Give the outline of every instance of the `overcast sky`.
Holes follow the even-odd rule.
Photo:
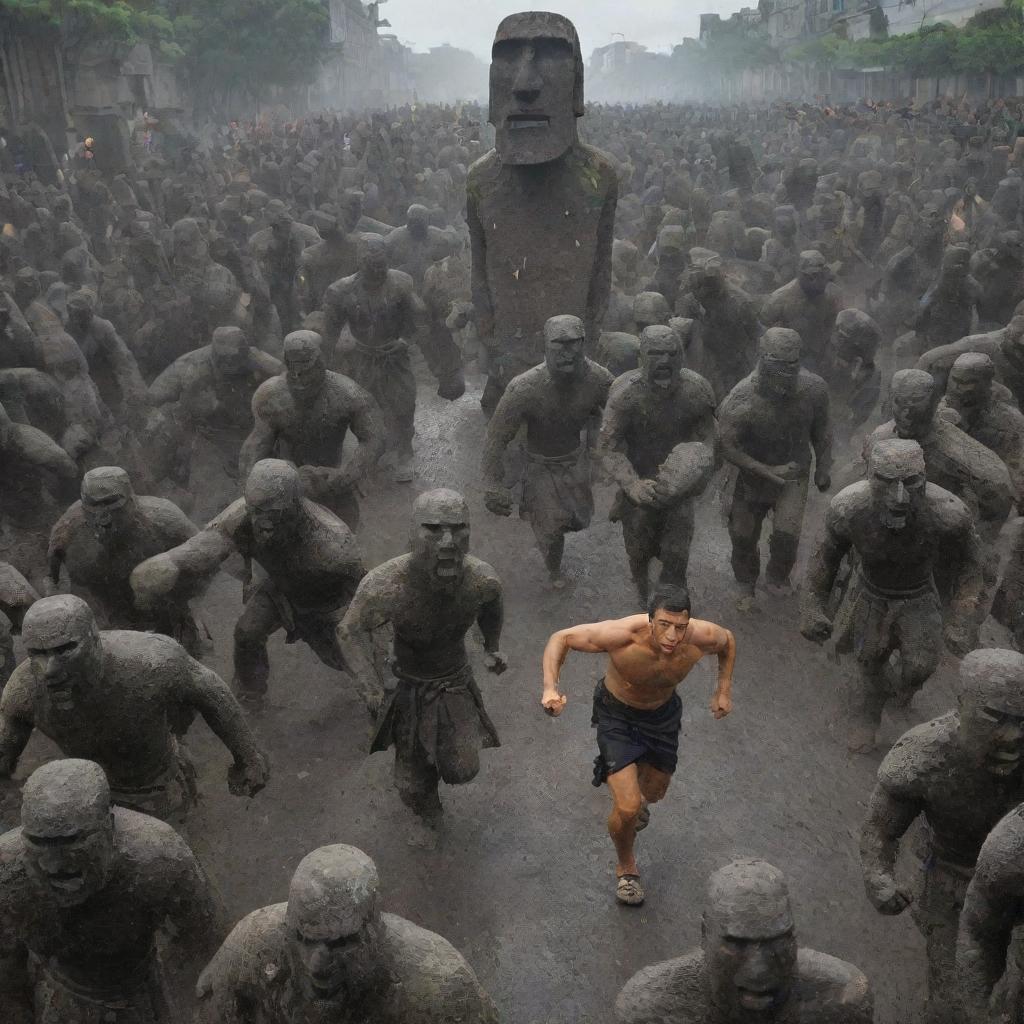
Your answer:
[[[391,30],[403,42],[418,50],[445,43],[471,50],[482,57],[488,57],[495,28],[502,17],[520,10],[546,9],[565,14],[573,20],[580,34],[584,57],[588,59],[592,50],[620,38],[619,33],[652,49],[668,50],[685,36],[697,36],[699,28],[699,14],[705,12],[728,13],[754,0],[557,0],[548,5],[540,0],[483,0],[389,0],[381,6],[381,17],[391,21]]]

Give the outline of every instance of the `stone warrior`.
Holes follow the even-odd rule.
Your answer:
[[[854,966],[837,958],[798,946],[787,883],[780,870],[760,860],[738,860],[714,872],[709,881],[702,923],[703,946],[677,958],[644,968],[626,982],[615,1003],[617,1024],[764,1024],[813,1021],[817,1024],[872,1024],[873,1000],[867,978]]]
[[[960,920],[956,956],[956,971],[959,984],[959,1003],[966,1024],[987,1024],[991,1021],[1012,1022],[1021,1020],[1024,1012],[1024,959],[1015,931],[1024,921],[1024,803],[1007,814],[990,832],[979,852],[975,871],[967,891]]]
[[[25,783],[20,826],[0,836],[0,1004],[5,1024],[96,1024],[107,1021],[129,1024],[173,1024],[177,1019],[163,973],[157,937],[164,934],[171,940],[176,963],[194,978],[215,943],[215,906],[206,877],[185,841],[169,826],[147,815],[111,805],[110,787],[100,766],[88,760],[53,761],[35,771]]]
[[[598,446],[605,466],[620,488],[610,514],[611,521],[620,521],[631,573],[642,605],[647,603],[650,581],[650,563],[657,557],[662,563],[660,580],[667,584],[685,585],[694,526],[692,499],[702,493],[712,474],[717,443],[714,394],[710,384],[698,374],[682,367],[683,350],[679,335],[669,326],[650,326],[643,331],[640,344],[641,367],[620,377],[610,390]],[[669,460],[674,451],[681,448],[682,459]]]
[[[330,346],[336,346],[343,329],[349,327],[351,340],[341,346],[341,362],[349,376],[376,400],[387,425],[390,443],[389,455],[395,459],[395,481],[410,482],[413,478],[413,447],[416,385],[409,354],[409,343],[414,341],[425,321],[426,310],[415,292],[412,277],[401,271],[389,269],[386,243],[380,236],[368,235],[362,239],[358,273],[333,283],[324,294],[325,337]]]
[[[594,691],[592,724],[596,727],[599,754],[595,761],[593,785],[608,784],[614,803],[607,827],[617,853],[617,901],[627,905],[641,905],[645,898],[634,851],[636,833],[649,824],[649,805],[664,798],[676,767],[682,705],[676,688],[704,656],[715,654],[718,660],[718,682],[709,707],[715,719],[724,718],[732,709],[731,688],[736,649],[733,633],[710,622],[690,618],[690,596],[683,587],[660,586],[651,597],[647,613],[604,622],[574,626],[553,633],[544,650],[542,707],[548,715],[560,716],[568,699],[557,690],[561,668],[570,650],[609,655],[606,673]]]
[[[801,633],[819,644],[833,635],[838,653],[856,652],[861,681],[853,700],[849,749],[864,752],[872,750],[884,705],[891,698],[906,705],[934,672],[940,658],[943,638],[954,653],[961,656],[974,647],[976,610],[983,586],[981,545],[969,512],[961,501],[944,489],[926,482],[924,456],[918,443],[909,440],[893,439],[877,442],[870,451],[867,479],[847,487],[833,498],[826,515],[824,540],[809,563],[803,598]],[[856,558],[856,573],[834,618],[828,605],[841,563],[847,555]],[[933,572],[941,565],[947,568],[950,586],[945,630]],[[899,652],[898,668],[889,668],[892,653]]]
[[[481,404],[491,412],[509,380],[539,363],[543,352],[543,327],[549,316],[572,314],[584,320],[587,338],[596,343],[609,301],[612,245],[619,183],[613,165],[602,153],[580,142],[576,120],[584,115],[584,66],[576,28],[565,16],[544,12],[524,12],[506,17],[496,29],[490,72],[490,121],[496,131],[496,148],[471,166],[467,180],[467,215],[472,251],[472,294],[478,331],[489,356],[489,376]]]
[[[144,560],[185,542],[197,532],[193,523],[175,504],[162,498],[136,495],[128,474],[119,467],[101,467],[88,471],[82,479],[81,496],[60,518],[51,531],[48,555],[51,593],[59,586],[63,566],[73,587],[83,589],[101,615],[105,628],[150,630],[168,635],[181,643],[195,656],[201,647],[199,631],[187,602],[165,602],[148,614],[137,609],[129,580],[133,569]]]
[[[803,522],[812,452],[814,456],[814,482],[819,491],[827,491],[831,485],[832,441],[827,387],[823,379],[801,367],[801,337],[788,328],[771,328],[760,338],[757,368],[731,391],[718,410],[724,456],[739,469],[729,515],[729,531],[732,544],[732,568],[741,592],[739,605],[742,611],[752,607],[756,585],[761,570],[759,543],[765,517],[774,512],[766,573],[768,591],[777,596],[792,593],[790,575],[795,564]]]
[[[422,493],[414,502],[410,552],[386,562],[369,572],[359,587],[338,631],[338,638],[352,672],[361,685],[372,715],[381,712],[370,752],[395,747],[394,779],[402,801],[429,824],[437,823],[442,810],[438,792],[438,780],[454,785],[470,782],[479,772],[479,750],[500,745],[497,733],[488,716],[466,654],[465,635],[475,621],[482,632],[487,670],[499,675],[506,670],[506,661],[499,649],[503,613],[501,585],[492,567],[468,554],[470,535],[468,504],[459,493],[443,489]],[[394,657],[390,668],[399,683],[390,693],[373,657],[373,633],[390,623],[394,631]]]
[[[234,757],[228,773],[229,790],[235,795],[253,796],[267,784],[268,763],[225,683],[212,671],[190,657],[179,644],[161,635],[128,631],[99,631],[89,605],[71,594],[42,598],[26,612],[21,630],[29,657],[15,669],[0,699],[0,778],[9,781],[35,728],[47,736],[68,756],[85,756],[100,763],[109,778],[114,802],[163,819],[183,822],[195,799],[195,770],[175,737],[197,711]]]
[[[896,915],[909,905],[926,942],[929,984],[928,1021],[955,1021],[952,1009],[959,987],[954,970],[955,947],[960,913],[981,845],[998,820],[1020,801],[1024,750],[1024,655],[1006,650],[987,649],[970,652],[960,666],[959,709],[904,733],[881,764],[861,836],[861,857],[868,898],[881,914]],[[901,839],[920,814],[928,821],[927,845],[923,852],[922,891],[915,896],[898,883],[895,870]]]
[[[28,608],[40,597],[31,585],[15,567],[5,562],[0,562],[0,693],[15,667],[14,634],[20,633],[23,617]]]
[[[253,394],[252,410],[255,421],[252,432],[242,447],[239,463],[239,477],[245,482],[255,462],[275,456],[290,460],[298,466],[306,496],[328,508],[355,530],[359,525],[358,486],[383,452],[386,438],[383,422],[374,399],[349,377],[327,370],[320,335],[310,331],[289,333],[284,342],[285,374],[265,381]],[[359,442],[358,450],[342,468],[341,464],[345,438],[350,430]]]
[[[464,959],[444,938],[382,910],[377,868],[366,854],[352,846],[332,845],[315,850],[301,861],[290,883],[287,903],[274,904],[252,912],[235,927],[201,975],[197,989],[199,1002],[195,1024],[295,1024],[298,1020],[333,1024],[371,1020],[379,1024],[498,1024],[497,1010]]]
[[[139,564],[130,580],[142,607],[154,607],[177,595],[184,596],[209,577],[234,551],[257,563],[259,575],[244,580],[245,607],[234,629],[234,665],[236,690],[244,701],[258,707],[264,703],[270,671],[267,641],[278,630],[285,629],[287,643],[305,640],[324,664],[342,671],[347,667],[335,641],[335,628],[365,571],[352,530],[326,508],[303,497],[299,472],[290,464],[273,458],[257,462],[246,481],[243,498],[234,502],[188,542]]]
[[[606,369],[584,357],[585,331],[583,321],[573,315],[549,318],[544,328],[546,348],[545,362],[513,379],[499,402],[487,430],[482,469],[487,491],[484,502],[490,512],[503,516],[511,515],[513,499],[503,480],[503,455],[523,426],[527,427],[525,475],[519,515],[529,521],[555,587],[565,586],[561,570],[565,533],[584,530],[590,523],[593,512],[590,444],[596,441],[601,415],[613,378]],[[585,450],[580,440],[585,430],[588,444]]]

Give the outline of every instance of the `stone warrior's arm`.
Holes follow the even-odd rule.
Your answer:
[[[212,731],[224,744],[233,757],[233,763],[228,773],[229,789],[233,795],[253,796],[266,786],[269,774],[268,758],[259,747],[239,705],[227,686],[217,674],[182,651],[185,662],[175,696],[181,703],[198,711]]]
[[[184,841],[174,834],[177,847],[162,865],[161,879],[166,890],[165,920],[178,965],[184,967],[193,980],[216,950],[225,929],[209,881],[197,859]]]
[[[810,431],[810,439],[815,458],[814,484],[821,491],[827,491],[831,484],[831,473],[833,457],[833,432],[831,420],[829,394],[825,387],[816,397],[814,411]]]
[[[503,596],[500,582],[495,574],[488,568],[483,583],[483,590],[481,603],[477,615],[477,623],[483,637],[483,645],[485,653],[485,663],[488,671],[499,675],[507,669],[506,657],[500,652],[500,639],[503,626]]]
[[[386,563],[367,574],[360,583],[344,617],[336,629],[336,641],[355,681],[358,691],[374,720],[384,702],[387,683],[374,652],[374,633],[391,622],[391,596],[398,597],[402,584]]]
[[[351,457],[343,473],[344,477],[353,484],[362,480],[373,468],[385,449],[387,437],[387,432],[381,412],[375,399],[359,387],[359,397],[352,410],[349,421],[349,429],[359,442],[358,449]]]
[[[5,905],[11,898],[9,889],[13,880],[11,876],[21,860],[13,855],[15,832],[7,832],[6,842],[0,841],[0,862],[4,865],[0,870],[0,1005],[3,1009],[4,1024],[34,1024],[36,1018],[34,1010],[33,989],[29,973],[27,950],[18,932],[18,925],[10,916]]]
[[[947,646],[957,657],[962,657],[976,647],[979,628],[978,611],[985,587],[984,572],[984,554],[981,540],[969,514],[964,507],[959,528],[949,538],[940,550],[943,562],[955,566],[956,571],[952,581],[944,638]]]
[[[842,505],[845,495],[841,492],[831,503],[826,513],[824,538],[815,554],[809,561],[803,594],[800,632],[807,639],[820,643],[828,639],[832,632],[832,622],[827,613],[831,591],[843,559],[852,548],[852,543],[845,526]]]
[[[509,516],[512,510],[512,494],[504,484],[504,454],[525,421],[529,398],[528,389],[523,387],[521,381],[513,381],[502,396],[487,427],[481,463],[485,489],[485,504],[488,510],[496,515]]]
[[[141,562],[132,572],[130,582],[139,608],[151,608],[172,597],[183,600],[197,593],[225,559],[236,550],[236,538],[241,527],[249,520],[244,500],[240,498],[208,524],[206,528],[176,547]]]
[[[259,388],[253,395],[251,406],[254,421],[252,430],[242,445],[239,457],[239,480],[243,485],[256,462],[274,455],[278,437],[277,427],[263,415],[262,405],[264,398]]]
[[[876,785],[869,802],[868,814],[862,827],[860,842],[860,854],[865,887],[868,898],[880,913],[890,915],[900,914],[910,902],[910,896],[897,885],[895,873],[900,841],[922,809],[920,802],[908,794],[891,789],[880,780]]]
[[[1007,954],[1020,909],[1020,895],[1024,882],[1020,868],[1020,850],[999,850],[1002,856],[993,858],[994,846],[1000,843],[1000,825],[986,841],[979,856],[977,869],[968,889],[961,915],[956,956],[956,964],[963,1015],[968,1024],[988,1024],[991,994],[1006,969]]]

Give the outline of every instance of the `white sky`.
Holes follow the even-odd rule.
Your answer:
[[[623,33],[626,39],[642,43],[654,50],[668,50],[685,36],[697,36],[699,29],[699,14],[706,12],[730,13],[742,6],[754,6],[757,0],[553,0],[547,5],[541,0],[472,0],[389,0],[381,5],[381,17],[391,21],[391,30],[401,41],[420,51],[445,43],[471,50],[483,58],[488,58],[495,28],[503,16],[519,11],[535,9],[556,11],[572,18],[580,34],[584,58],[588,59],[592,50],[620,38],[612,33]]]

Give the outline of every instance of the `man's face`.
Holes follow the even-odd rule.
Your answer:
[[[465,558],[469,551],[470,537],[470,524],[450,515],[427,515],[415,526],[412,541],[413,558],[427,577],[442,584],[455,585],[463,578]]]
[[[84,516],[95,537],[102,543],[108,543],[126,530],[132,516],[132,503],[130,497],[123,493],[91,493],[84,489],[81,498]]]
[[[71,907],[83,904],[105,886],[114,854],[112,825],[108,822],[58,835],[37,836],[23,828],[26,867],[33,880],[44,889],[60,907]]]
[[[658,338],[641,345],[640,359],[645,378],[649,386],[665,392],[674,389],[682,367],[683,357],[679,343],[668,338]]]
[[[889,530],[901,530],[914,521],[924,501],[927,480],[925,474],[915,467],[886,466],[874,467],[871,477],[871,488],[874,501],[883,525]]]
[[[494,43],[490,73],[491,106],[490,119],[496,130],[496,148],[503,164],[526,165],[548,163],[561,157],[576,141],[575,107],[576,63],[572,45],[567,39],[537,34],[524,18],[521,38],[501,38]]]
[[[37,639],[26,637],[27,652],[33,676],[45,686],[49,701],[58,711],[71,711],[86,693],[96,664],[99,642],[94,634],[68,630],[65,634]]]
[[[830,279],[830,274],[828,268],[823,259],[809,259],[800,262],[798,276],[801,290],[807,297],[816,297],[824,294]]]
[[[892,408],[896,431],[899,437],[915,439],[923,435],[931,424],[934,410],[932,393],[929,389],[914,386],[894,389],[892,393]]]
[[[762,1024],[778,1019],[784,1011],[796,976],[797,944],[792,927],[785,930],[742,927],[715,921],[708,924],[705,945],[706,964],[715,1005],[724,1018],[736,1024]]]
[[[308,399],[314,397],[322,388],[326,379],[326,367],[321,353],[309,350],[297,352],[285,353],[284,358],[286,369],[286,381],[290,392],[298,398]]]
[[[683,642],[689,626],[690,616],[688,612],[672,612],[665,609],[658,609],[651,619],[651,635],[656,649],[665,655],[672,655]]]
[[[961,703],[959,733],[961,746],[974,761],[995,777],[1011,776],[1019,770],[1024,752],[1024,710],[1020,700],[993,693],[973,693],[965,696]]]
[[[553,380],[557,381],[570,381],[578,378],[584,367],[585,360],[584,349],[584,337],[576,338],[561,338],[547,341],[545,348],[545,359],[548,370]]]
[[[355,931],[348,931],[337,923],[320,921],[308,913],[295,921],[289,937],[289,949],[293,967],[306,996],[316,1002],[353,1002],[365,995],[375,974],[379,953],[378,929],[371,917]]]

